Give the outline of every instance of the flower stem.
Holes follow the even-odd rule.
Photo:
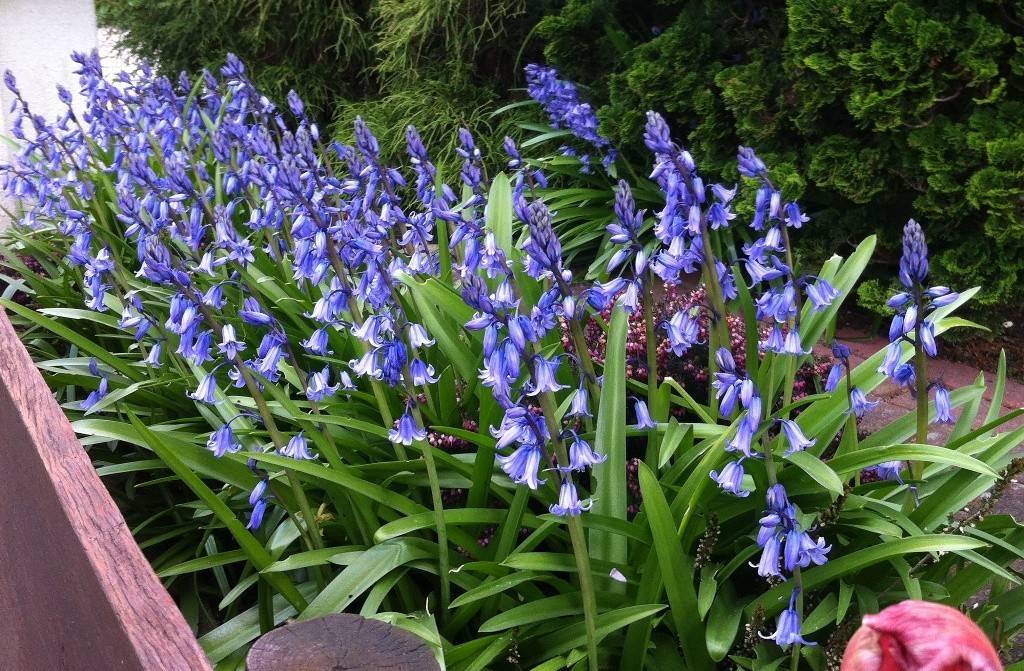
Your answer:
[[[926,443],[928,435],[929,412],[928,401],[927,357],[923,347],[921,335],[923,324],[923,317],[919,317],[916,329],[915,350],[916,400],[917,404],[916,413],[916,442],[920,444]],[[918,481],[922,476],[924,465],[920,462],[910,462],[911,477]],[[923,315],[923,312],[919,306],[918,315]]]
[[[568,516],[567,524],[579,577],[587,640],[588,664],[590,671],[598,671],[598,661],[596,635],[597,604],[590,562],[589,552],[581,520],[576,516]],[[553,396],[549,391],[538,395],[553,448],[559,465],[564,466],[569,464],[568,452],[559,437],[560,431],[556,418],[557,408]]]
[[[713,380],[718,368],[715,355],[720,348],[729,346],[730,340],[726,319],[727,315],[723,293],[718,277],[713,248],[711,244],[708,228],[704,226],[702,238],[704,260],[703,272],[707,296],[711,309],[709,332],[709,346],[708,359],[709,383]],[[709,387],[708,396],[712,417],[718,414],[718,400],[713,390]]]
[[[580,587],[582,596],[587,640],[588,664],[590,671],[598,671],[598,658],[596,638],[596,627],[597,607],[589,556],[582,523],[579,517],[569,517],[568,526],[579,576]]]
[[[647,388],[648,404],[654,407],[658,389],[657,341],[656,336],[652,293],[648,291],[644,296],[642,301],[645,324],[646,340]],[[655,429],[648,430],[645,462],[652,465],[658,464],[659,434]]]
[[[789,328],[798,330],[801,313],[801,302],[796,280],[794,265],[794,257],[787,226],[784,222],[781,227],[786,256],[786,262],[789,269],[789,274],[794,290],[795,316],[789,320]],[[783,391],[783,407],[789,406],[792,402],[798,356],[794,355],[787,355],[786,376]]]
[[[386,394],[381,383],[371,378],[369,382],[384,426],[389,428],[395,423]],[[350,286],[347,272],[331,236],[327,236],[327,248],[329,260],[337,276],[344,286]],[[363,315],[354,297],[350,297],[348,305],[353,321],[357,328],[363,325]],[[403,446],[399,444],[394,444],[396,456],[399,460],[404,461],[408,458]],[[364,353],[368,350],[368,344],[359,339],[360,346]]]
[[[416,447],[421,451],[425,464],[430,490],[439,550],[438,555],[438,567],[441,584],[441,603],[438,613],[439,619],[444,620],[446,616],[451,596],[451,591],[449,571],[450,567],[447,532],[444,514],[443,503],[436,464],[432,452],[433,448],[426,440],[415,442]],[[423,419],[418,407],[414,405],[412,411],[418,426],[424,427]],[[411,377],[407,365],[405,374],[407,378],[407,389],[410,394],[416,393],[411,384]]]
[[[248,368],[236,353],[233,359],[233,363],[241,376],[275,448],[279,451],[287,445],[287,441],[277,425],[262,393]],[[298,526],[311,549],[322,549],[323,545],[319,530],[308,500],[295,472],[291,469],[285,468],[285,473],[303,518],[303,524]],[[199,300],[195,300],[202,315],[215,332],[221,332],[221,324],[211,310]]]

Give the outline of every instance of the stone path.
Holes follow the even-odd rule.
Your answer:
[[[887,380],[868,397],[883,402],[861,420],[862,429],[873,431],[915,409],[915,401],[907,392]],[[974,383],[979,371],[967,364],[937,359],[929,362],[929,378],[942,380],[948,388],[954,389]],[[886,339],[847,328],[839,328],[837,338],[851,348],[851,364],[856,365],[873,355],[888,344]],[[1024,519],[1024,479],[1015,479],[996,507],[997,512],[1011,514],[1018,520]],[[1005,413],[1024,406],[1024,384],[1008,379],[1000,412]],[[995,378],[995,372],[985,371],[985,377],[987,386],[975,426],[982,424],[992,400],[992,389]],[[951,427],[933,425],[928,440],[941,446]],[[999,430],[1003,431],[1024,425],[1024,415],[1002,426]],[[1024,448],[1017,453],[1024,455]]]

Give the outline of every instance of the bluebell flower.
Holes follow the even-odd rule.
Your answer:
[[[242,446],[235,437],[232,429],[230,423],[226,423],[213,432],[207,442],[207,446],[214,454],[214,456],[219,458],[228,453],[234,453],[240,451]]]
[[[851,349],[846,345],[834,339],[831,344],[832,356],[844,362],[847,362],[851,355]]]
[[[561,279],[562,273],[562,252],[560,244],[552,228],[550,212],[544,203],[538,200],[530,203],[527,209],[527,217],[526,221],[529,236],[523,244],[523,250],[527,256],[526,263],[527,272],[536,279],[549,278]]]
[[[936,286],[928,289],[923,295],[931,300],[931,305],[936,308],[950,305],[959,299],[959,293],[952,291],[949,287],[941,286]]]
[[[808,535],[796,526],[792,526],[787,531],[785,535],[785,541],[783,555],[783,564],[787,572],[791,573],[798,567],[804,568],[809,566],[810,562],[809,558],[805,557],[803,550],[804,538]]]
[[[496,449],[503,449],[519,442],[525,443],[532,442],[536,439],[535,431],[539,431],[546,443],[548,437],[544,423],[534,422],[529,409],[521,405],[512,404],[506,408],[500,426],[496,428],[491,425],[490,430],[491,435],[497,439]]]
[[[212,286],[203,294],[202,299],[203,304],[217,309],[221,309],[225,305],[226,301],[223,288],[223,284],[219,283]]]
[[[370,315],[365,319],[361,325],[353,325],[351,329],[351,333],[361,340],[373,347],[381,347],[384,343],[383,336],[391,331],[391,320],[385,316],[379,315]]]
[[[380,368],[375,373],[375,377],[382,380],[390,386],[397,386],[401,379],[403,371],[408,361],[406,346],[400,340],[393,340],[383,345],[379,350],[380,356]]]
[[[157,368],[162,366],[161,358],[163,341],[155,341],[152,345],[147,357],[142,362],[148,366]]]
[[[426,430],[418,425],[408,405],[402,415],[397,422],[397,426],[389,430],[388,438],[392,443],[406,445],[411,445],[415,442],[426,440],[427,434]]]
[[[420,359],[416,358],[410,363],[410,373],[412,377],[412,383],[416,386],[420,386],[437,382],[438,378],[435,375],[434,367]]]
[[[909,363],[905,363],[899,365],[894,368],[892,375],[893,380],[899,385],[905,387],[912,388],[916,381],[916,371],[914,366]]]
[[[757,572],[760,577],[781,577],[782,575],[780,568],[780,557],[782,546],[782,542],[780,537],[773,531],[771,535],[762,546],[762,552],[757,565]]]
[[[884,358],[882,363],[876,371],[887,376],[892,377],[896,369],[900,364],[902,356],[902,348],[899,342],[893,342],[886,348]]]
[[[662,116],[652,111],[647,111],[647,121],[645,127],[644,140],[646,145],[649,149],[657,154],[671,154],[675,153],[677,148],[673,141],[672,143],[670,129]]]
[[[717,230],[721,228],[728,227],[728,222],[736,218],[737,215],[731,211],[728,205],[718,202],[714,202],[708,209],[706,217],[709,224],[713,230]]]
[[[929,268],[928,251],[923,230],[917,222],[912,219],[904,226],[903,241],[903,254],[900,261],[899,277],[904,286],[912,290],[916,284],[920,285],[927,279]]]
[[[589,500],[585,503],[580,502],[576,488],[570,479],[566,478],[562,480],[559,492],[558,502],[549,506],[549,511],[553,514],[559,516],[579,516],[584,512],[590,510],[592,504]]]
[[[807,222],[811,219],[807,215],[801,212],[799,205],[795,202],[791,202],[786,205],[784,217],[787,227],[800,228],[802,224]]]
[[[757,426],[755,422],[753,428],[750,422],[741,421],[738,426],[735,433],[726,446],[726,451],[733,452],[740,452],[746,457],[754,457],[757,453],[752,448],[752,439]]]
[[[779,419],[782,429],[789,446],[785,453],[786,457],[796,452],[803,451],[812,446],[816,443],[816,439],[808,439],[804,434],[800,426],[792,420],[786,419]]]
[[[183,334],[189,332],[195,328],[200,318],[200,314],[196,305],[180,294],[175,294],[172,298],[169,307],[169,316],[165,323],[165,327],[171,332],[177,334]]]
[[[330,378],[331,372],[329,364],[321,370],[312,372],[308,377],[305,393],[309,400],[315,402],[321,402],[324,398],[335,395],[341,384],[330,385]]]
[[[763,341],[759,343],[759,347],[762,351],[781,352],[785,346],[785,335],[779,323],[775,323],[772,328],[767,338]]]
[[[366,352],[358,359],[349,360],[348,365],[356,375],[361,376],[377,377],[378,366],[377,362],[378,356],[376,350],[371,350]]]
[[[6,88],[16,97],[20,97],[20,92],[17,86],[15,77],[10,69],[5,69],[3,75],[3,80]]]
[[[750,386],[751,392],[749,400],[743,401],[743,394],[740,394],[740,402],[746,406],[746,415],[743,419],[743,423],[752,433],[756,433],[761,424],[761,420],[764,413],[761,402],[761,398],[754,386],[754,382],[750,380],[744,380],[744,382],[750,382],[749,386],[744,383],[743,388]]]
[[[90,392],[79,404],[79,408],[83,410],[89,410],[102,400],[108,393],[108,380],[106,376],[102,376],[96,389]]]
[[[263,499],[270,498],[266,495],[269,488],[269,481],[265,478],[261,478],[253,488],[248,498],[249,505],[255,506],[257,502]]]
[[[250,514],[250,518],[246,526],[248,530],[253,531],[259,529],[262,524],[267,508],[267,501],[264,499],[259,499],[254,505]]]
[[[625,180],[619,180],[617,187],[614,208],[617,219],[608,225],[609,241],[613,244],[627,246],[619,252],[625,255],[618,261],[610,262],[607,268],[609,272],[619,265],[631,254],[639,250],[639,234],[643,221],[643,212],[637,211],[630,187]]]
[[[827,307],[839,296],[839,292],[826,280],[820,279],[815,283],[806,285],[806,293],[808,297],[812,301],[812,305],[815,311],[821,311]]]
[[[888,299],[886,303],[887,306],[894,309],[899,309],[912,299],[913,297],[909,292],[899,292]]]
[[[740,174],[749,178],[757,178],[764,174],[767,170],[765,163],[758,157],[753,149],[749,147],[740,146],[738,150],[737,161]]]
[[[298,460],[312,460],[316,457],[309,451],[308,444],[301,430],[299,433],[291,437],[286,446],[279,450],[280,454],[287,457]]]
[[[826,545],[824,538],[820,537],[814,540],[806,532],[801,538],[801,566],[807,567],[811,564],[820,566],[826,564],[828,559],[827,556],[831,549],[831,545]]]
[[[789,603],[789,607],[782,612],[779,617],[776,631],[770,635],[761,637],[774,641],[781,647],[787,647],[794,644],[813,646],[817,644],[806,640],[801,635],[802,624],[800,615],[795,606],[798,590],[794,590]]]
[[[568,470],[583,471],[596,464],[602,463],[607,459],[607,455],[600,455],[593,450],[589,442],[580,437],[575,431],[570,431],[573,440],[569,447],[569,461]]]
[[[825,391],[830,392],[835,391],[843,377],[845,372],[845,367],[840,363],[835,363],[830,369],[830,371],[824,386]]]
[[[902,315],[902,335],[906,335],[911,333],[917,325],[918,316],[918,309],[916,305],[909,305]]]
[[[875,466],[864,470],[872,472],[878,477],[883,480],[896,480],[900,485],[904,484],[901,474],[904,465],[903,461],[898,460],[896,461],[889,461],[880,463]]]
[[[738,296],[738,292],[735,285],[735,279],[732,272],[723,262],[715,260],[715,266],[720,286],[724,299],[728,301],[735,300]]]
[[[719,401],[718,409],[723,417],[728,417],[736,407],[736,401],[739,396],[739,387],[738,383],[722,384],[721,379],[726,376],[720,373],[716,373],[716,380],[711,384],[719,390],[715,394]]]
[[[309,353],[324,356],[334,352],[329,347],[329,335],[326,327],[322,327],[314,330],[306,340],[300,341],[300,345]]]
[[[592,417],[589,407],[589,394],[585,386],[582,383],[577,389],[570,403],[570,408],[566,415],[568,417]]]
[[[218,350],[230,359],[236,358],[240,352],[246,349],[246,344],[238,340],[236,334],[234,326],[230,324],[224,324],[222,327],[222,338],[221,342],[218,346]]]
[[[797,356],[801,356],[810,353],[810,350],[803,350],[801,339],[797,330],[794,326],[786,333],[782,350],[779,353]]]
[[[581,101],[576,86],[571,82],[559,78],[557,71],[553,68],[530,63],[525,69],[528,94],[541,105],[547,114],[550,124],[557,129],[567,129],[580,139],[592,146],[602,154],[602,162],[607,169],[615,159],[616,151],[609,141],[598,133],[598,119],[590,104]]]
[[[870,411],[878,405],[881,401],[873,401],[869,400],[863,391],[856,387],[853,387],[850,393],[850,399],[852,411],[858,418],[862,418],[866,413]]]
[[[770,317],[781,324],[796,316],[796,291],[790,283],[779,289],[771,289],[756,300],[758,320]]]
[[[409,344],[415,348],[428,347],[434,344],[435,340],[431,338],[426,330],[422,325],[414,323],[409,323],[407,327],[408,328]]]
[[[547,359],[540,355],[535,355],[533,358],[534,369],[531,387],[527,394],[529,397],[548,392],[557,392],[568,387],[566,385],[559,384],[557,380],[557,373],[559,366],[559,357],[555,357]]]
[[[921,342],[922,348],[929,358],[937,356],[937,344],[935,338],[935,327],[934,322],[927,320],[923,320],[918,331]]]
[[[902,313],[894,315],[894,316],[891,322],[888,334],[890,342],[895,342],[901,339],[907,331],[904,327],[904,315]]]
[[[730,462],[725,465],[720,473],[714,470],[710,472],[710,476],[719,486],[723,491],[738,497],[745,497],[749,496],[750,492],[743,489],[743,481],[745,474],[741,460]]]
[[[538,474],[540,463],[543,456],[542,449],[538,445],[531,443],[522,443],[510,456],[498,456],[497,459],[502,469],[512,481],[518,484],[525,484],[531,489],[535,490],[547,480],[539,480]]]
[[[943,384],[935,384],[935,406],[936,410],[935,419],[936,423],[943,423],[950,424],[954,423],[956,419],[951,407],[951,400],[949,392]]]
[[[218,390],[214,371],[204,375],[195,392],[188,393],[189,397],[197,401],[213,405],[216,401],[216,394]]]
[[[509,157],[509,160],[506,166],[511,170],[516,170],[522,166],[522,158],[514,140],[510,137],[506,136],[503,141],[503,149]]]
[[[263,326],[269,325],[273,321],[272,317],[263,311],[258,302],[254,297],[247,297],[243,303],[243,307],[238,313],[240,318],[247,323],[252,325]]]
[[[785,487],[780,483],[776,483],[768,488],[766,495],[766,504],[769,510],[781,511],[786,509],[790,504]]]
[[[634,411],[636,418],[636,422],[633,426],[638,429],[656,429],[657,425],[652,419],[647,405],[645,401],[638,398],[634,398]]]

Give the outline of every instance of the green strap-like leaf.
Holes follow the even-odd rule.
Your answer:
[[[665,589],[671,608],[671,615],[676,628],[676,633],[690,669],[707,669],[714,667],[707,650],[704,627],[700,619],[691,560],[681,547],[676,531],[676,524],[657,478],[651,469],[644,463],[639,463],[639,481],[644,503],[644,507],[650,527]]]
[[[899,539],[865,548],[831,560],[824,565],[805,570],[802,575],[804,589],[809,591],[826,584],[839,577],[853,573],[891,558],[914,553],[939,552],[952,552],[975,549],[987,546],[983,541],[962,536],[939,534],[931,534]],[[745,610],[749,617],[760,605],[765,608],[766,614],[773,615],[786,607],[792,591],[792,585],[785,583],[770,590],[748,604]]]
[[[436,555],[436,544],[433,550],[426,544],[410,539],[390,540],[365,551],[359,559],[351,563],[322,590],[299,615],[299,619],[306,620],[337,612],[341,612],[380,579],[396,568],[417,560],[430,559]]]
[[[626,469],[626,444],[625,431],[626,417],[625,350],[628,316],[621,306],[617,305],[613,309],[613,315],[609,331],[604,369],[604,384],[601,394],[596,429],[595,450],[608,458],[602,463],[594,466],[593,473],[597,483],[594,499],[593,512],[606,516],[626,520],[627,514]],[[625,537],[595,529],[589,534],[589,548],[593,557],[617,564],[625,564],[627,559],[627,545]]]
[[[129,418],[132,424],[149,446],[175,473],[181,481],[193,491],[210,509],[236,540],[251,563],[259,569],[269,566],[275,559],[241,522],[223,500],[219,497],[167,447],[156,433],[150,430],[133,414],[129,413]],[[266,575],[265,580],[293,606],[298,609],[305,607],[306,602],[287,575],[281,574]]]

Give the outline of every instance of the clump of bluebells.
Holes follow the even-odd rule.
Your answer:
[[[590,104],[582,100],[577,87],[573,82],[560,78],[557,71],[551,67],[531,63],[525,69],[528,95],[542,106],[553,128],[566,130],[587,147],[582,153],[567,144],[560,149],[564,155],[578,157],[582,172],[589,173],[592,169],[592,152],[596,153],[606,171],[613,165],[619,152],[611,145],[610,141],[599,133],[597,116]]]
[[[945,286],[926,287],[928,276],[928,252],[923,230],[917,222],[910,220],[904,228],[903,251],[899,266],[899,279],[905,290],[892,296],[887,304],[896,311],[889,330],[890,344],[879,370],[916,397],[927,391],[933,391],[936,408],[935,421],[942,423],[952,423],[955,419],[951,410],[949,391],[941,381],[927,381],[921,355],[928,358],[937,357],[936,324],[932,314],[936,309],[954,303],[959,297],[958,293]],[[902,362],[903,342],[913,346],[916,356],[914,362]]]
[[[233,55],[219,72],[169,80],[148,69],[106,77],[95,54],[76,54],[82,100],[58,91],[67,110],[53,122],[33,114],[8,73],[19,154],[0,170],[0,186],[22,206],[19,235],[49,242],[64,260],[64,284],[81,293],[62,304],[116,316],[77,323],[103,342],[129,343],[115,356],[60,363],[89,390],[66,405],[70,414],[143,415],[186,448],[207,449],[223,469],[208,469],[209,455],[192,463],[231,508],[213,512],[221,526],[203,524],[201,547],[237,545],[256,575],[298,611],[337,597],[329,586],[349,569],[311,560],[344,545],[346,556],[410,557],[374,587],[361,608],[429,603],[445,653],[465,661],[486,647],[536,665],[576,653],[550,642],[550,627],[577,625],[579,615],[560,615],[517,627],[516,643],[491,636],[490,615],[549,597],[581,605],[586,642],[574,646],[597,669],[599,618],[628,606],[630,631],[607,632],[622,655],[647,662],[647,641],[680,638],[662,651],[687,668],[711,669],[719,652],[691,645],[705,620],[652,619],[663,593],[674,617],[690,617],[676,590],[645,582],[668,574],[704,594],[707,583],[730,584],[708,604],[712,618],[746,604],[748,625],[760,630],[765,611],[779,619],[754,652],[765,664],[814,643],[804,631],[804,595],[844,589],[833,580],[805,581],[803,573],[881,542],[863,516],[877,515],[891,534],[890,499],[903,486],[901,457],[876,464],[881,486],[832,469],[829,448],[845,422],[844,443],[878,402],[869,396],[875,385],[843,343],[820,343],[871,244],[811,275],[795,267],[791,238],[810,218],[773,184],[767,164],[749,147],[737,150],[738,180],[711,181],[659,114],[649,111],[643,142],[652,155],[649,183],[608,182],[608,216],[599,219],[610,254],[600,281],[587,283],[568,260],[555,228],[558,191],[548,184],[543,160],[527,160],[509,138],[502,158],[484,156],[469,129],[458,131],[459,175],[446,183],[414,126],[407,127],[405,156],[385,157],[371,128],[357,119],[352,145],[323,137],[294,92],[280,107],[257,91]],[[882,370],[925,402],[934,391],[937,421],[952,420],[951,396],[924,368],[945,315],[962,298],[945,287],[927,287],[927,251],[919,225],[907,226],[893,329]],[[557,129],[568,130],[610,169],[617,156],[576,87],[545,66],[527,67],[528,90]],[[912,467],[916,503],[947,494],[947,479],[926,484]],[[144,406],[145,377],[175,391],[158,407]],[[933,583],[957,558],[950,556],[912,568]],[[887,595],[901,589],[903,575],[874,564]],[[275,551],[272,560],[304,568],[268,572],[266,555],[248,556],[254,544]],[[554,561],[558,570],[537,569],[544,591],[513,571]],[[475,589],[485,608],[464,611],[454,597]],[[624,343],[625,369],[612,370],[610,343]],[[850,491],[824,489],[820,474],[829,472]],[[705,582],[689,568],[692,555],[714,577]],[[751,222],[739,221],[741,199],[753,204]],[[832,361],[827,377],[813,378],[822,361]],[[659,542],[673,533],[671,558]]]

